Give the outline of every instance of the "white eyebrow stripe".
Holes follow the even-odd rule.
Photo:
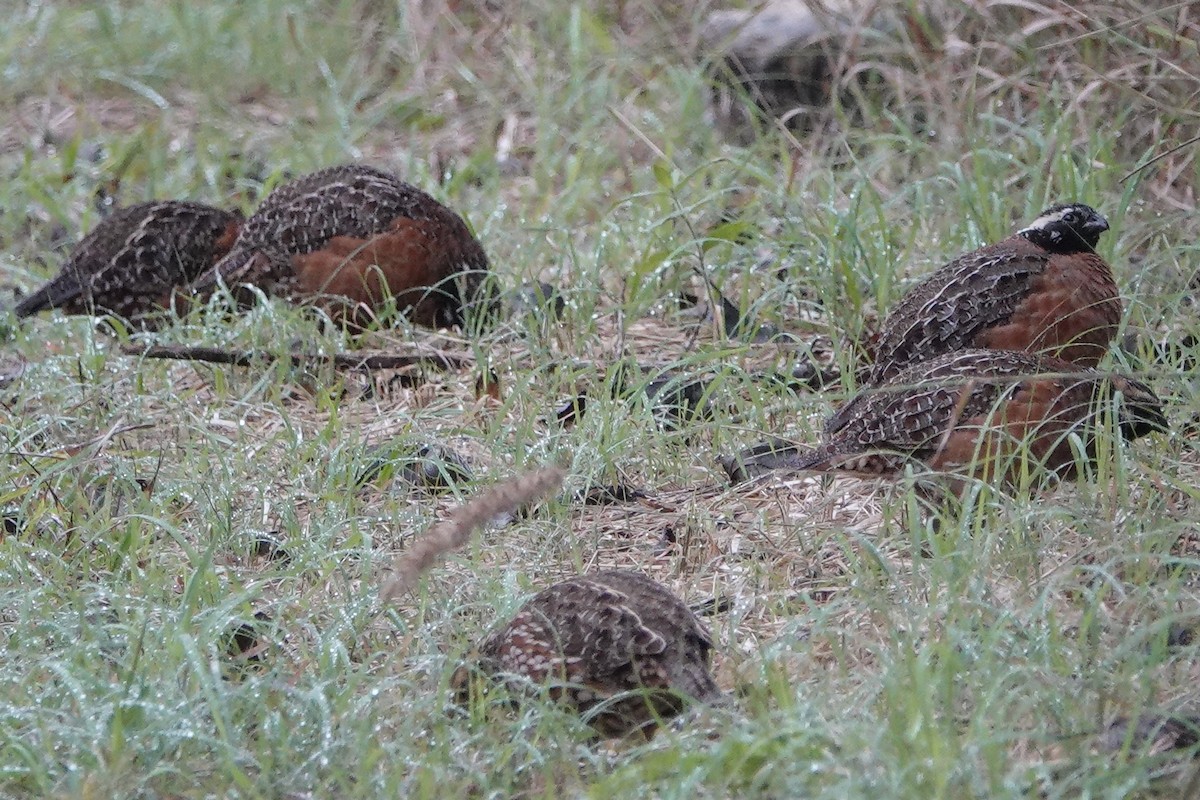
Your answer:
[[[1027,226],[1023,231],[1036,230],[1043,230],[1057,222],[1061,222],[1067,213],[1071,212],[1074,209],[1066,208],[1053,213],[1040,216]]]

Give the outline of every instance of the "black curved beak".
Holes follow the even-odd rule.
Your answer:
[[[1109,224],[1106,218],[1099,214],[1096,214],[1088,219],[1082,228],[1086,232],[1098,236],[1099,234],[1109,230]]]

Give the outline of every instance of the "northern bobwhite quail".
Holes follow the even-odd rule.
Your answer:
[[[869,374],[868,385],[883,385],[916,361],[967,348],[1018,350],[1057,356],[1081,366],[1095,366],[1103,356],[1118,327],[1123,308],[1110,267],[1095,251],[1100,234],[1109,229],[1107,220],[1087,204],[1075,203],[1050,206],[1026,227],[1007,238],[954,259],[908,291],[888,314],[878,341],[874,365]]]
[[[1056,358],[1002,350],[963,350],[921,362],[898,374],[886,385],[866,389],[837,410],[824,426],[823,441],[815,450],[792,459],[786,466],[795,470],[844,471],[867,475],[894,475],[916,460],[939,472],[959,473],[1016,485],[1025,465],[1021,455],[1026,452],[1035,477],[1075,478],[1077,465],[1070,434],[1077,434],[1089,459],[1095,459],[1096,428],[1114,393],[1123,396],[1116,419],[1123,437],[1130,440],[1167,427],[1161,402],[1147,385],[1128,377],[1103,373]]]
[[[138,318],[169,305],[174,290],[183,288],[228,252],[235,241],[242,219],[240,215],[199,203],[161,199],[115,210],[79,242],[54,278],[21,301],[14,309],[18,317],[26,317],[53,307],[71,314],[111,313],[126,319]]]
[[[711,705],[725,705],[728,699],[716,685],[710,673],[712,641],[708,630],[682,601],[661,584],[638,572],[613,570],[577,576],[545,588],[525,604],[512,621],[489,635],[479,647],[477,661],[457,669],[450,682],[461,701],[468,698],[475,674],[485,680],[503,678],[515,690],[528,689],[530,683],[545,686],[551,698],[575,708],[602,736],[615,737],[635,732],[650,735],[659,722],[681,713],[689,699]]]
[[[463,325],[465,306],[488,311],[490,299],[480,296],[490,266],[485,252],[459,215],[422,191],[381,170],[359,165],[329,167],[287,183],[274,190],[247,220],[231,252],[193,284],[194,292],[208,294],[220,278],[231,288],[254,285],[267,294],[284,296],[294,301],[317,301],[336,319],[360,326],[376,313],[390,293],[412,322],[429,326]]]

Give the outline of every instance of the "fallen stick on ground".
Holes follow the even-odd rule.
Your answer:
[[[318,354],[294,353],[272,353],[264,351],[225,350],[221,348],[167,345],[122,345],[121,350],[124,354],[146,358],[186,360],[243,366],[262,361],[288,360],[293,366],[303,366],[318,363],[327,363],[340,369],[383,370],[418,365],[427,365],[442,369],[459,369],[468,366],[470,362],[461,358],[440,352],[421,354],[375,354],[361,355],[349,353]]]

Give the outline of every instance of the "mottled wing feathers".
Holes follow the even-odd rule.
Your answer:
[[[51,289],[53,298],[44,308],[56,307],[90,290],[96,281],[107,272],[110,276],[120,266],[128,270],[129,263],[139,258],[146,249],[147,228],[153,228],[156,220],[162,218],[166,207],[163,203],[148,202],[114,210],[107,218],[101,220],[72,250],[57,277],[45,287]]]
[[[628,650],[640,658],[634,658],[636,681],[643,685],[669,689],[707,703],[721,703],[725,698],[712,679],[708,667],[713,644],[710,632],[681,600],[663,586],[640,573],[628,571],[610,571],[599,574],[605,585],[628,598],[628,607],[636,613],[644,630],[628,637]]]
[[[463,323],[463,305],[473,302],[490,266],[485,252],[460,216],[422,191],[381,170],[355,165],[328,168],[288,183],[273,191],[245,224],[232,252],[194,284],[195,292],[208,291],[221,279],[229,286],[254,284],[269,294],[283,295],[293,300],[315,299],[343,318],[347,307],[357,323],[375,312],[389,292],[416,323],[434,326]]]
[[[280,260],[318,250],[335,237],[368,238],[387,231],[398,218],[444,221],[452,220],[466,232],[465,225],[458,216],[424,192],[383,171],[363,166],[339,166],[322,170],[282,186],[270,194],[245,224],[235,250],[261,250]]]
[[[1161,403],[1148,386],[1125,376],[1108,375],[1061,360],[1016,351],[966,350],[923,361],[901,372],[887,385],[868,388],[840,408],[827,423],[820,447],[800,459],[794,469],[838,469],[882,475],[900,470],[907,461],[918,459],[937,469],[966,465],[981,451],[995,454],[1017,442],[1026,441],[1033,455],[1052,469],[1069,473],[1075,459],[1065,437],[1069,432],[1091,426],[1105,396],[1115,390],[1123,394],[1119,420],[1122,433],[1130,439],[1167,426]],[[1083,440],[1090,447],[1090,435]]]
[[[1062,358],[1083,366],[1097,366],[1118,329],[1124,308],[1110,266],[1093,251],[1099,235],[1109,227],[1106,219],[1089,206],[1079,203],[1053,205],[1026,227],[1002,241],[958,257],[916,285],[891,310],[879,335],[875,363],[868,378],[869,385],[884,385],[911,364],[948,352],[971,348],[1018,350]]]
[[[919,452],[937,443],[952,415],[973,416],[993,408],[1006,387],[1000,382],[979,379],[1009,374],[1014,361],[994,359],[974,353],[960,354],[939,358],[934,365],[920,363],[903,371],[884,386],[867,388],[838,409],[827,421],[823,433],[826,440],[838,442],[841,447],[869,448],[884,445],[903,452]]]
[[[141,292],[166,292],[184,286],[198,274],[209,267],[232,246],[241,222],[241,216],[223,210],[188,202],[172,201],[154,204],[155,209],[143,218],[105,268],[97,272],[92,284],[92,293],[98,297],[114,295],[128,288],[131,284]]]
[[[184,286],[230,249],[241,222],[240,216],[208,205],[183,201],[153,201],[118,209],[78,243],[56,277],[16,307],[19,317],[57,306],[74,314],[102,310],[130,318],[163,304],[174,289]]]
[[[538,592],[508,623],[487,637],[479,648],[479,667],[483,673],[547,685],[553,696],[591,714],[589,721],[604,733],[619,735],[642,728],[661,716],[670,716],[682,710],[682,696],[708,703],[723,703],[724,697],[709,674],[711,637],[699,619],[668,588],[637,572],[605,571],[568,579]],[[455,682],[461,686],[465,678],[461,669]]]
[[[510,624],[496,634],[496,639],[488,642],[500,652],[512,652],[503,644],[514,637],[527,640],[532,636],[539,637],[558,665],[584,663],[589,675],[606,676],[629,666],[632,657],[662,653],[667,644],[662,636],[644,625],[639,615],[630,606],[629,596],[592,579],[581,576],[557,584],[539,593],[526,604]],[[541,679],[550,676],[548,672],[537,677]],[[484,645],[485,653],[491,647]]]
[[[247,224],[238,246],[289,255],[311,252],[321,247],[333,236],[367,237],[383,231],[396,217],[413,212],[419,204],[412,202],[416,189],[382,172],[361,167],[351,169],[333,168],[316,173],[298,182],[300,186],[286,187],[282,197],[269,196]]]
[[[1007,321],[1026,298],[1032,278],[1046,269],[1050,256],[1018,237],[959,258],[942,267],[910,290],[889,314],[881,334],[875,364],[868,382],[875,385],[889,381],[906,366],[921,358],[969,347],[980,331]]]

